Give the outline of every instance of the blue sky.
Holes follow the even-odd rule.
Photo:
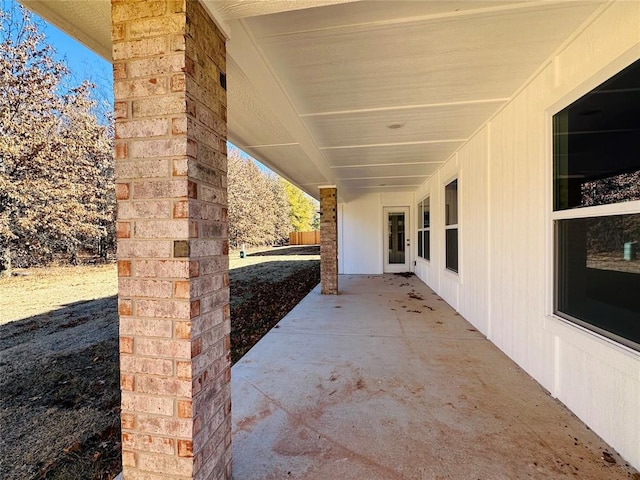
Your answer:
[[[47,42],[55,49],[57,59],[66,63],[70,71],[70,80],[72,84],[78,84],[85,80],[89,80],[96,85],[95,98],[107,102],[113,107],[113,81],[111,64],[54,26],[43,20],[45,27],[44,32],[47,38]],[[263,171],[272,171],[242,151],[243,155],[251,158]],[[18,3],[14,0],[9,0],[8,8],[12,7]]]

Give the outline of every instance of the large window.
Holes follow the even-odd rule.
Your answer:
[[[419,203],[417,208],[418,214],[418,257],[424,258],[426,260],[430,260],[430,199],[427,197]]]
[[[454,272],[458,272],[458,181],[457,179],[445,186],[445,248],[446,268]]]
[[[556,281],[555,310],[556,314],[640,351],[640,219],[640,60],[584,96],[554,116],[554,215],[556,246]]]

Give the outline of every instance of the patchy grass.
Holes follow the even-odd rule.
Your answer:
[[[117,295],[117,276],[115,264],[97,266],[59,267],[24,269],[16,269],[17,276],[6,278],[0,278],[0,289],[2,293],[0,300],[0,324],[39,315],[50,313],[72,303],[93,300]]]
[[[0,438],[0,477],[4,479],[81,479],[110,480],[115,476],[110,473],[120,468],[120,441],[119,414],[120,406],[116,296],[96,300],[73,302],[50,312],[0,326],[0,368],[4,374],[0,378],[0,430],[3,434]],[[41,303],[45,300],[35,294],[31,299],[31,303]],[[30,281],[36,283],[43,278],[33,276]]]
[[[22,275],[0,280],[2,295],[0,302],[0,392],[0,477],[4,480],[54,479],[112,480],[121,469],[119,412],[120,404],[118,350],[117,283],[115,266],[109,265],[96,267],[62,267],[21,271]],[[242,260],[237,251],[230,254],[231,310],[232,314],[232,358],[235,362],[319,282],[319,247],[285,247],[251,252]]]

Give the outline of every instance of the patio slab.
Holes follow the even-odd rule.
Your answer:
[[[460,479],[640,479],[623,459],[416,277],[405,278],[396,275],[340,276],[340,296],[321,296],[317,287],[304,300],[232,368],[233,474],[235,480],[318,479],[402,479],[429,480]]]

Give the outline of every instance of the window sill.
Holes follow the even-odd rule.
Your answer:
[[[445,268],[444,271],[444,277],[448,277],[452,280],[456,281],[458,284],[462,284],[461,276],[459,273],[449,269]]]
[[[640,352],[603,335],[554,314],[546,314],[543,329],[559,337],[562,341],[615,368],[640,381]],[[613,363],[612,350],[621,356]],[[618,361],[623,357],[624,361]]]

